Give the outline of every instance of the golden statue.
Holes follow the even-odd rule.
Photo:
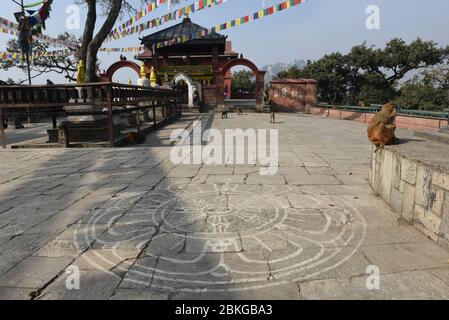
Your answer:
[[[157,84],[157,76],[156,71],[154,67],[154,66],[151,67],[150,80],[151,86],[156,86]]]
[[[147,77],[145,64],[143,62],[140,69],[140,75],[141,79],[146,79]]]
[[[83,60],[80,60],[78,66],[77,84],[81,84],[85,83],[86,72],[86,68],[85,64]]]

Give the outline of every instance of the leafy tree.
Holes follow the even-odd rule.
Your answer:
[[[112,29],[120,14],[124,0],[82,0],[87,6],[87,16],[85,24],[84,31],[81,43],[81,47],[79,53],[79,59],[85,61],[86,65],[86,77],[85,81],[89,82],[93,82],[97,81],[97,60],[99,50]],[[95,35],[95,30],[97,19],[97,6],[102,8],[106,18],[97,33]]]
[[[362,99],[369,103],[382,103],[397,98],[401,92],[397,89],[401,81],[413,71],[425,70],[433,66],[444,63],[449,58],[449,48],[440,48],[435,42],[418,39],[409,44],[400,39],[393,39],[387,43],[384,49],[377,49],[373,47],[368,47],[366,43],[353,47],[348,54],[334,53],[327,55],[316,61],[309,61],[304,69],[292,68],[277,75],[278,78],[309,78],[316,79],[319,83],[319,99],[334,104],[350,103],[355,104]]]
[[[408,109],[422,110],[443,111],[449,107],[449,100],[448,96],[449,88],[449,66],[445,65],[440,65],[425,71],[408,81],[401,87],[400,95],[395,101],[402,107]]]
[[[85,61],[86,65],[86,77],[85,81],[90,82],[94,82],[98,80],[97,77],[98,53],[102,45],[110,33],[120,15],[131,11],[136,12],[136,9],[126,0],[78,0],[77,3],[85,3],[87,6],[87,16],[80,48],[79,53],[79,60]],[[103,11],[101,12],[106,18],[95,35],[95,32],[98,14],[98,8]],[[148,1],[140,0],[141,4],[144,4]]]
[[[33,52],[39,55],[32,62],[31,69],[33,73],[32,79],[38,77],[43,74],[52,72],[64,75],[67,80],[76,81],[77,64],[76,53],[76,48],[71,48],[72,54],[52,56],[45,56],[45,53],[49,51],[49,44],[40,40],[35,40],[33,43]],[[26,73],[27,68],[25,62],[17,63],[17,61],[6,61],[0,65],[0,69],[8,70],[12,68],[17,68]],[[17,39],[13,39],[7,42],[7,51],[13,53],[21,53]],[[76,43],[80,40],[68,33],[63,33],[58,36],[58,39]],[[19,85],[29,80],[28,79],[23,80],[18,80]]]
[[[75,74],[76,74],[79,60],[85,61],[86,67],[86,74],[85,81],[89,82],[93,82],[97,81],[98,59],[98,53],[100,48],[112,29],[119,16],[128,12],[137,11],[127,0],[74,0],[78,4],[85,4],[87,7],[87,15],[83,35],[81,39],[76,39],[71,35],[66,33],[59,36],[59,38],[80,43],[78,50],[74,50],[73,55],[54,57],[41,57],[35,60],[32,67],[34,73],[33,78],[37,77],[45,73],[54,72],[65,75],[68,80],[76,80]],[[33,52],[45,52],[49,49],[48,45],[38,40],[33,42]],[[24,63],[20,64],[3,63],[0,68],[8,70],[13,67],[18,67],[19,69],[26,70],[26,66]],[[21,52],[18,48],[17,40],[13,40],[8,43],[8,52]],[[98,14],[104,15],[105,19],[95,34]],[[142,0],[141,3],[146,3]],[[25,81],[18,81],[22,83]]]
[[[254,75],[252,71],[244,70],[240,70],[242,71],[234,72],[231,77],[232,81],[232,93],[255,93],[256,87],[256,83]]]

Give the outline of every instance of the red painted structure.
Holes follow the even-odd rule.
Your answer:
[[[227,40],[227,36],[213,32],[204,37],[194,39],[174,45],[157,48],[158,43],[180,37],[187,37],[197,34],[206,29],[194,23],[187,17],[183,22],[152,34],[142,39],[142,43],[147,49],[137,58],[145,63],[147,70],[154,66],[157,73],[159,85],[172,85],[177,79],[179,75],[186,75],[189,79],[189,85],[195,86],[201,93],[202,105],[213,107],[224,104],[224,100],[231,95],[231,67],[242,65],[251,69],[255,74],[257,85],[256,99],[258,104],[263,104],[264,72],[259,70],[255,64],[233,51],[231,42]]]
[[[224,92],[225,88],[228,88],[227,92],[229,97],[231,89],[231,84],[230,79],[227,79],[227,75],[230,74],[232,68],[238,66],[244,66],[248,68],[253,72],[256,79],[256,105],[263,105],[263,96],[265,71],[260,71],[254,63],[247,59],[241,58],[237,58],[227,62],[216,74],[217,96],[217,105],[224,104],[225,95],[220,93]]]
[[[110,82],[112,82],[113,76],[115,72],[122,68],[130,68],[137,72],[138,78],[140,75],[140,69],[139,65],[131,61],[123,60],[121,60],[111,65],[108,69],[105,74],[100,75],[101,77],[102,78]]]

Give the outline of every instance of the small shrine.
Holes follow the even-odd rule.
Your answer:
[[[185,91],[188,98],[188,104],[189,108],[201,106],[213,108],[223,106],[226,99],[230,99],[231,91],[231,69],[236,66],[242,65],[251,69],[254,73],[256,80],[256,105],[262,106],[263,102],[264,78],[265,72],[258,69],[254,63],[240,55],[232,49],[232,42],[225,36],[215,32],[209,32],[206,36],[185,41],[173,45],[161,46],[165,42],[179,38],[189,39],[193,35],[199,34],[207,29],[192,22],[190,18],[186,18],[180,23],[140,39],[146,50],[136,58],[145,64],[148,76],[152,67],[155,72],[157,85],[174,87]]]

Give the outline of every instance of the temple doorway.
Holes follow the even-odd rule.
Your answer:
[[[188,104],[189,107],[193,107],[197,103],[195,95],[196,88],[194,83],[192,79],[187,75],[184,73],[179,73],[173,77],[172,84],[173,87],[184,92],[185,97],[187,98]]]

